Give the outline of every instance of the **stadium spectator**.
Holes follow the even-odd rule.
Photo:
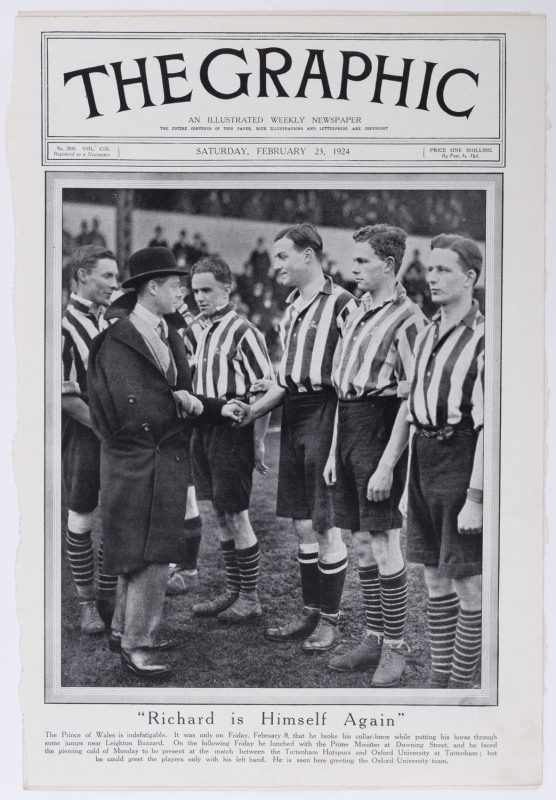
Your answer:
[[[251,297],[253,293],[254,280],[253,277],[253,267],[250,260],[243,265],[240,272],[234,274],[233,279],[234,287],[241,296],[243,300]]]
[[[81,247],[85,246],[89,244],[89,229],[87,220],[82,220],[80,224],[80,232],[75,238],[74,243],[74,247]]]
[[[62,246],[63,264],[67,263],[67,257],[70,256],[74,248],[73,238],[69,232],[64,228],[62,230]]]
[[[100,229],[100,222],[99,218],[95,216],[92,220],[92,226],[90,230],[87,235],[87,244],[102,247],[107,247],[106,239],[104,235]]]
[[[255,248],[251,252],[249,257],[245,265],[253,279],[254,283],[266,283],[269,275],[271,265],[270,256],[265,246],[265,242],[264,237],[258,237]]]
[[[176,262],[181,269],[192,266],[190,254],[191,246],[187,240],[187,233],[185,229],[182,229],[179,234],[179,237],[172,247],[172,251],[176,260]]]
[[[420,251],[416,248],[413,252],[413,256],[407,268],[403,277],[403,284],[409,298],[419,306],[425,315],[429,318],[435,313],[436,307],[431,299],[430,288],[425,276],[425,268],[423,263],[420,258]]]
[[[168,244],[166,240],[163,235],[163,229],[161,225],[157,225],[154,230],[154,234],[153,238],[149,241],[148,247],[161,247],[168,248]]]
[[[193,267],[196,262],[202,257],[203,253],[203,242],[201,234],[197,231],[193,236],[192,243],[187,247],[189,247],[187,255],[188,261],[188,266]]]

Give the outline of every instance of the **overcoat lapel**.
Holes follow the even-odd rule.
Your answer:
[[[111,328],[111,336],[123,344],[134,350],[149,362],[156,370],[158,374],[166,377],[160,365],[151,352],[144,339],[131,322],[127,318],[123,318]]]

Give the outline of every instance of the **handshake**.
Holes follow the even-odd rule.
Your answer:
[[[232,399],[225,404],[222,408],[222,416],[230,419],[235,427],[244,427],[254,421],[253,418],[249,405],[248,405],[237,399]]]
[[[258,416],[260,416],[260,412],[255,415],[251,406],[235,398],[228,401],[222,410],[222,415],[232,419],[234,427],[244,427],[253,423]],[[252,402],[260,395],[265,394],[271,387],[275,385],[275,381],[267,378],[255,380],[249,389],[252,395]]]
[[[177,405],[179,415],[184,419],[189,419],[197,417],[203,412],[203,404],[199,399],[185,390],[176,390],[174,395]],[[243,427],[253,421],[249,406],[238,400],[234,399],[229,401],[222,407],[221,412],[222,416],[231,420],[234,425],[238,427]]]

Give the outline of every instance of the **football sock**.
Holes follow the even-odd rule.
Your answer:
[[[98,564],[97,597],[97,599],[113,597],[115,595],[118,581],[118,576],[110,575],[104,572],[103,567],[104,558],[103,545],[103,541],[101,540],[97,554]]]
[[[240,575],[240,590],[242,594],[252,594],[257,593],[259,573],[260,551],[258,541],[255,544],[247,548],[241,549],[236,549],[236,557]]]
[[[385,641],[389,643],[397,643],[403,641],[404,631],[407,613],[408,579],[405,565],[400,571],[391,575],[380,575],[380,592]]]
[[[441,597],[429,598],[427,604],[427,619],[431,652],[433,678],[441,684],[447,685],[452,666],[452,662],[459,610],[459,598],[455,592]]]
[[[320,581],[318,565],[318,543],[306,545],[300,545],[298,552],[298,560],[300,571],[302,594],[304,607],[317,609],[320,608]]]
[[[92,542],[90,530],[83,533],[74,533],[68,527],[66,535],[66,541],[67,553],[71,571],[80,598],[89,600],[94,598],[94,588],[93,584],[94,574],[94,558]]]
[[[226,584],[227,591],[232,594],[238,594],[241,588],[240,581],[240,573],[236,557],[235,542],[232,539],[219,542],[225,566]]]
[[[382,634],[384,629],[381,600],[381,587],[378,566],[374,565],[366,567],[359,567],[358,572],[362,593],[366,627],[368,631],[373,633]]]
[[[328,557],[326,562],[319,559],[318,566],[320,581],[320,596],[321,600],[320,605],[322,615],[339,618],[340,603],[347,570],[347,550],[344,545],[342,549]]]
[[[185,547],[186,559],[179,565],[179,569],[193,571],[197,570],[197,564],[201,541],[202,520],[200,515],[192,518],[184,520],[185,542]]]
[[[457,626],[451,673],[451,681],[455,681],[457,684],[470,685],[481,656],[482,628],[482,610],[469,611],[460,608]]]

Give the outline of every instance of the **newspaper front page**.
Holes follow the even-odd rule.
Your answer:
[[[543,655],[542,566],[545,19],[528,15],[295,15],[99,14],[21,16],[16,25],[15,92],[7,131],[15,199],[17,263],[16,318],[19,365],[19,422],[15,461],[22,502],[18,596],[22,636],[25,787],[30,788],[211,788],[530,787],[541,783]],[[235,628],[192,615],[193,603],[215,597],[224,579],[215,514],[204,510],[198,573],[185,593],[167,596],[161,630],[180,644],[166,659],[174,671],[157,682],[128,672],[104,633],[83,633],[73,551],[67,541],[68,493],[79,467],[67,460],[61,385],[79,379],[59,356],[62,315],[76,289],[70,263],[77,247],[94,245],[114,253],[122,281],[130,277],[129,256],[146,246],[168,246],[182,265],[209,253],[221,256],[232,268],[234,305],[264,335],[274,366],[281,360],[278,324],[289,294],[276,278],[272,255],[276,233],[300,222],[311,222],[323,237],[323,270],[339,285],[358,295],[352,271],[353,232],[383,222],[408,233],[399,279],[429,319],[436,310],[426,277],[432,238],[441,233],[460,234],[477,242],[484,266],[474,294],[485,318],[484,389],[484,482],[480,669],[468,686],[430,687],[431,652],[423,565],[410,563],[405,668],[397,686],[373,688],[371,671],[340,672],[329,669],[330,651],[308,655],[298,641],[270,642],[264,629],[301,606],[296,539],[291,522],[275,516],[281,416],[273,411],[266,438],[267,475],[255,475],[249,515],[260,542],[260,591],[265,616]],[[353,535],[345,529],[348,565],[341,610],[339,653],[357,645],[365,630]],[[91,534],[97,595],[102,529],[97,508]],[[30,592],[22,568],[45,579]]]

